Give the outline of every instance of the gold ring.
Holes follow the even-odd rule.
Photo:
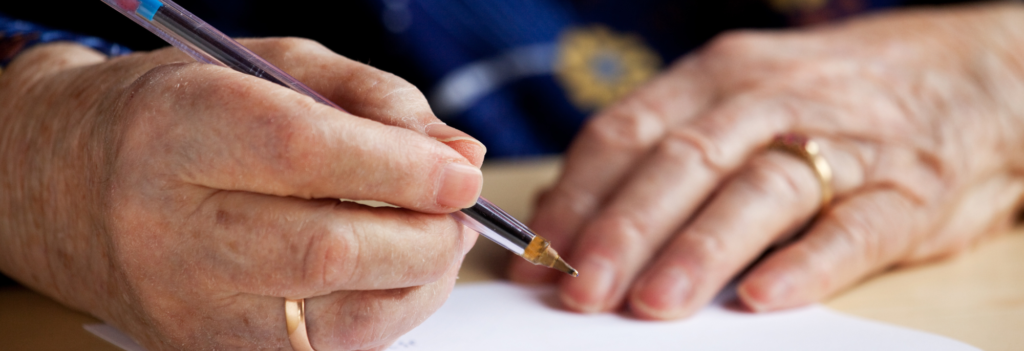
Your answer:
[[[285,311],[288,336],[293,349],[296,351],[314,351],[309,340],[305,320],[305,312],[304,299],[296,299],[296,300],[285,298]]]
[[[832,187],[833,175],[832,169],[825,159],[821,154],[819,145],[805,136],[799,134],[789,133],[777,136],[770,145],[770,149],[783,151],[799,157],[809,165],[815,174],[819,181],[821,192],[821,211],[830,205],[833,198],[833,189]]]

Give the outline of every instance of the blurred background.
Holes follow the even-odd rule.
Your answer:
[[[315,39],[340,54],[393,73],[415,84],[427,95],[436,114],[447,123],[465,131],[486,143],[489,159],[554,154],[564,151],[587,117],[620,98],[679,58],[723,31],[739,28],[777,28],[807,26],[894,7],[946,3],[958,1],[838,0],[722,0],[718,1],[608,0],[369,0],[345,1],[181,0],[176,2],[232,37],[294,36]],[[98,0],[59,0],[51,1],[9,1],[0,7],[1,14],[52,28],[101,38],[137,51],[154,49],[167,45]]]

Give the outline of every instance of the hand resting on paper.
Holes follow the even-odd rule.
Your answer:
[[[479,142],[437,121],[420,92],[401,79],[337,55],[311,41],[296,39],[246,40],[243,43],[352,113],[340,112],[280,86],[220,67],[196,63],[173,48],[110,59],[77,44],[49,44],[22,53],[0,77],[0,160],[0,268],[6,275],[67,305],[96,316],[124,330],[149,349],[291,349],[286,334],[283,297],[306,298],[308,330],[313,347],[320,349],[383,349],[441,306],[452,288],[462,259],[477,237],[444,214],[474,204],[483,182],[479,168],[485,149]],[[375,208],[340,202],[337,198],[384,201],[403,208]]]
[[[560,279],[560,298],[569,309],[585,312],[609,311],[625,306],[642,319],[674,319],[691,315],[748,266],[757,262],[739,281],[740,300],[757,312],[804,305],[824,298],[880,270],[950,255],[1010,225],[1024,193],[1024,28],[1024,6],[1012,2],[979,6],[908,10],[864,17],[838,24],[787,31],[743,31],[724,34],[627,98],[593,118],[568,151],[564,171],[556,185],[540,198],[532,228],[554,242],[580,272],[579,279]],[[833,172],[834,201],[819,214],[822,189],[813,170],[797,156],[765,149],[778,134],[801,134],[818,143]],[[558,275],[513,260],[509,272],[514,281],[532,283],[553,281]],[[772,246],[779,246],[760,261],[755,261]]]

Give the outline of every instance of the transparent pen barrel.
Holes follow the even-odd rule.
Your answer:
[[[493,241],[499,245],[521,256],[536,235],[528,228],[503,210],[481,197],[475,206],[451,214],[452,216],[467,226],[475,230],[485,237]]]
[[[340,109],[341,108],[281,70],[266,61],[243,46],[171,1],[161,0],[162,6],[152,14],[152,20],[149,20],[135,10],[123,7],[126,2],[138,6],[133,0],[101,0],[199,61],[223,66],[279,84],[311,97],[318,102]]]

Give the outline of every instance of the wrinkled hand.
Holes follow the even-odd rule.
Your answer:
[[[108,60],[99,54],[72,44],[47,45],[22,54],[0,78],[2,132],[3,186],[0,207],[0,268],[23,283],[125,330],[149,349],[291,349],[286,334],[283,297],[306,298],[308,331],[317,350],[381,349],[425,319],[447,299],[463,256],[477,236],[443,214],[474,204],[482,185],[483,144],[436,120],[422,95],[411,85],[394,76],[338,56],[314,42],[295,39],[267,39],[242,42],[350,112],[340,112],[280,86],[216,66],[197,64],[172,48]],[[336,199],[383,201],[402,208],[372,208]]]
[[[754,311],[782,309],[815,302],[877,271],[958,252],[982,237],[1009,225],[1024,192],[1024,34],[1024,11],[1020,5],[1002,4],[985,6],[905,11],[863,18],[840,24],[797,31],[731,33],[721,36],[631,96],[592,119],[567,153],[564,172],[554,187],[541,197],[532,227],[562,249],[580,273],[579,278],[560,280],[560,297],[569,309],[586,312],[607,311],[625,305],[639,318],[670,319],[691,315],[750,264],[757,262],[739,281],[739,298]],[[832,185],[837,197],[819,216],[821,189],[813,171],[799,157],[765,149],[777,134],[800,133],[818,142],[835,175]],[[552,273],[513,260],[509,275],[516,281],[533,283],[554,280]],[[761,261],[756,261],[768,248],[781,244]]]

